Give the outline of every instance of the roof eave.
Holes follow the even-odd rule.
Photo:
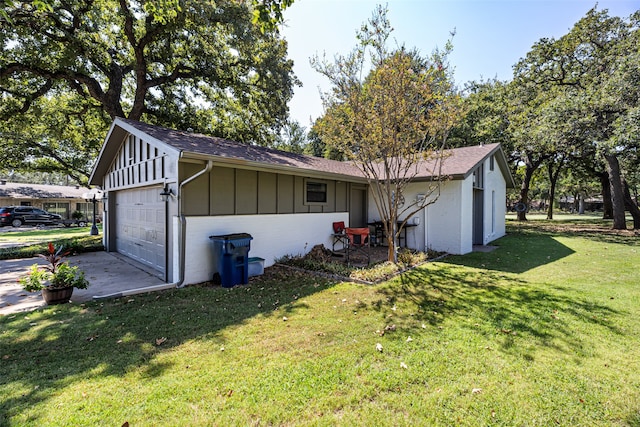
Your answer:
[[[292,175],[297,175],[321,179],[330,179],[341,180],[359,183],[367,183],[367,179],[361,176],[332,172],[301,168],[297,166],[290,166],[279,164],[273,164],[253,161],[242,159],[225,157],[193,152],[182,151],[179,156],[184,159],[190,159],[204,161],[211,160],[216,164],[222,166],[278,173],[287,172]]]

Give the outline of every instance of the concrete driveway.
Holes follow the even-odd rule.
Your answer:
[[[166,288],[167,284],[153,273],[131,260],[118,254],[103,252],[84,253],[66,258],[71,265],[77,265],[83,270],[91,285],[85,290],[74,289],[71,303],[79,303],[91,300],[95,298],[124,296],[130,293],[136,293],[142,288],[146,288],[150,291]],[[34,293],[25,292],[17,282],[18,277],[24,274],[33,263],[46,264],[45,260],[37,257],[29,259],[0,260],[0,316],[15,312],[32,310],[43,306],[44,302],[40,292]]]

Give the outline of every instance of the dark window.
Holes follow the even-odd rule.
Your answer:
[[[494,158],[493,154],[490,158],[490,168],[489,166],[490,171],[493,171],[494,169]]]
[[[327,184],[322,182],[308,180],[306,183],[305,204],[322,204],[327,203]]]

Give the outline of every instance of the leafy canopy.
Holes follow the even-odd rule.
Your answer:
[[[5,0],[4,16],[0,16],[0,43],[3,47],[0,57],[0,131],[22,147],[15,149],[26,155],[12,167],[38,169],[43,163],[50,169],[66,170],[72,168],[80,179],[85,179],[90,165],[97,153],[110,121],[117,116],[196,131],[242,141],[268,145],[273,142],[288,114],[287,103],[297,82],[292,71],[292,62],[286,58],[287,46],[274,25],[265,25],[265,19],[280,20],[282,10],[290,1],[255,2],[259,6],[268,8],[267,12],[256,14],[253,2],[236,0],[207,1],[193,0],[50,0],[38,2]],[[42,116],[45,110],[56,111],[57,120]],[[44,131],[34,131],[32,125],[48,122]]]

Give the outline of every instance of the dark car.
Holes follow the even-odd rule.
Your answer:
[[[63,221],[60,215],[47,212],[41,209],[29,206],[12,206],[10,207],[0,207],[0,226],[11,225],[18,228],[24,224],[38,225],[43,224],[57,224]]]

